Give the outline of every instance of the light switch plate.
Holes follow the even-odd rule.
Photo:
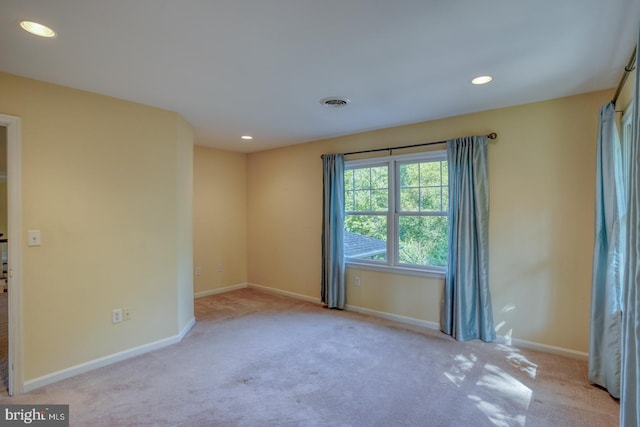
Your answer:
[[[41,234],[40,230],[28,230],[28,246],[40,246],[41,244]]]

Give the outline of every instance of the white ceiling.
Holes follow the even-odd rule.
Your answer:
[[[639,0],[283,0],[0,0],[0,70],[6,72],[177,111],[193,125],[197,144],[244,152],[250,152],[307,141],[616,87],[637,38],[640,10]],[[58,33],[54,39],[41,39],[25,33],[17,23],[30,19],[52,27]],[[331,109],[321,106],[319,99],[335,95],[351,98],[347,108]],[[470,85],[471,78],[481,74],[492,74],[495,80],[482,88]],[[247,143],[239,138],[248,133],[256,139]]]

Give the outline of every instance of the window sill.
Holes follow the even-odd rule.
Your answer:
[[[399,274],[412,276],[427,277],[445,280],[445,269],[420,269],[401,266],[396,266],[394,267],[386,265],[378,264],[363,263],[351,261],[346,261],[346,267],[350,268],[366,270],[370,270],[394,274]]]

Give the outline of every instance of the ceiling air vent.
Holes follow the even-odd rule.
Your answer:
[[[339,97],[327,97],[329,98],[324,98],[320,100],[320,103],[326,107],[331,108],[337,108],[346,106],[351,101],[347,98]]]

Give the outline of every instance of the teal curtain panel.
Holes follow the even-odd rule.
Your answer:
[[[595,211],[595,237],[593,261],[588,375],[590,381],[607,389],[612,396],[620,398],[621,339],[622,327],[622,301],[621,296],[624,273],[624,235],[621,235],[626,209],[626,200],[620,139],[615,116],[615,105],[611,102],[601,107],[597,145]]]
[[[488,279],[488,235],[489,213],[488,151],[488,139],[485,135],[447,140],[447,154],[449,173],[449,234],[448,265],[446,273],[441,313],[441,330],[459,341],[478,339],[488,342],[495,340],[496,335],[493,323],[492,307]]]
[[[345,266],[343,242],[344,238],[344,154],[325,154],[323,158],[323,214],[322,237],[322,267],[321,290],[321,300],[330,308],[344,309],[345,303]]]
[[[633,99],[632,137],[630,150],[629,189],[627,194],[628,206],[627,220],[628,226],[625,254],[626,265],[623,286],[622,360],[621,369],[621,393],[620,426],[640,426],[640,397],[639,393],[640,355],[640,295],[639,291],[640,283],[640,176],[638,166],[639,159],[640,129],[639,99],[640,95],[639,84],[640,74],[638,69],[639,63],[638,49],[636,49],[635,85]],[[637,39],[640,44],[640,31]]]

